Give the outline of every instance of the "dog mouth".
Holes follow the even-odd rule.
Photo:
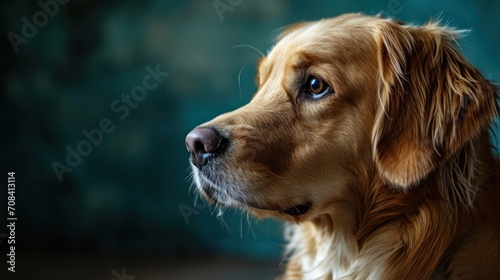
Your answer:
[[[312,207],[312,203],[308,202],[306,203],[305,203],[293,206],[284,210],[283,209],[283,213],[293,216],[300,216],[306,214]]]
[[[259,204],[248,203],[239,202],[241,203],[248,206],[256,209],[268,211],[281,213],[289,215],[295,217],[301,216],[307,213],[312,207],[312,203],[309,202],[295,205],[291,207],[285,208],[263,206]]]
[[[287,208],[283,208],[271,206],[265,206],[260,203],[256,203],[248,201],[245,202],[243,199],[233,198],[235,199],[228,198],[221,202],[221,193],[216,189],[212,186],[206,185],[201,186],[201,192],[204,194],[205,198],[211,202],[218,204],[234,204],[235,203],[261,210],[283,213],[295,217],[301,216],[307,213],[312,207],[312,203],[308,202],[295,205]],[[223,202],[229,201],[233,203]]]
[[[234,207],[241,206],[247,206],[255,209],[281,213],[295,217],[301,216],[309,212],[313,205],[312,202],[305,202],[296,204],[289,207],[284,207],[276,203],[264,202],[260,202],[256,200],[252,200],[246,199],[240,192],[238,195],[226,189],[222,188],[202,172],[196,172],[195,175],[198,187],[202,195],[210,202],[216,204]]]
[[[247,202],[246,205],[253,208],[257,209],[262,210],[277,212],[289,215],[295,217],[301,216],[307,213],[312,207],[312,203],[308,202],[307,203],[297,204],[293,206],[286,208],[275,207],[263,206],[260,204],[251,203]]]

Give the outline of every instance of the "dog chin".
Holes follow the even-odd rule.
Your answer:
[[[230,197],[230,194],[214,185],[206,178],[201,174],[195,171],[195,180],[202,197],[211,203],[226,206],[248,210],[252,213],[256,214],[256,216],[273,216],[279,218],[289,219],[291,217],[296,219],[303,216],[311,210],[313,204],[310,202],[306,202],[286,207],[285,207],[270,203],[263,203],[254,201],[240,197]]]
[[[309,202],[295,205],[290,207],[279,207],[271,205],[265,205],[248,201],[247,202],[237,199],[227,197],[223,197],[212,187],[207,184],[200,187],[200,194],[208,201],[215,204],[227,206],[235,208],[239,208],[243,210],[248,210],[252,214],[258,217],[273,217],[288,220],[291,218],[295,220],[301,219],[309,213],[312,207],[312,203]]]

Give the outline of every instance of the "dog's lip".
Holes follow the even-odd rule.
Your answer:
[[[309,211],[312,207],[312,203],[310,202],[305,202],[307,203],[298,204],[288,208],[282,209],[281,209],[277,207],[266,207],[259,204],[247,203],[245,204],[248,206],[261,210],[272,211],[284,213],[293,216],[299,216],[303,215]]]
[[[256,209],[276,212],[280,212],[295,217],[300,216],[306,214],[312,207],[312,202],[307,202],[295,205],[284,209],[280,207],[272,206],[265,206],[260,203],[256,203],[236,198],[232,198],[237,202],[248,206]],[[218,190],[206,182],[203,182],[201,186],[201,192],[206,198],[208,200],[215,203],[221,203],[218,199]],[[202,181],[204,181],[203,175],[201,177]]]
[[[308,202],[306,203],[305,203],[293,206],[282,211],[285,213],[292,216],[300,216],[306,213],[311,209],[312,205],[312,203]]]
[[[256,209],[276,212],[280,212],[292,216],[297,217],[306,214],[312,207],[312,203],[310,202],[295,205],[291,207],[283,209],[276,207],[263,206],[262,204],[253,203],[249,202],[244,203],[243,201],[235,200],[239,203]],[[212,188],[205,184],[202,188],[202,192],[206,197],[210,201],[216,203],[221,203],[217,200],[217,196],[215,194],[216,190]]]

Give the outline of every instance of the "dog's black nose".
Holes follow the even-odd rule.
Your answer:
[[[199,168],[206,165],[209,160],[210,159],[219,153],[222,152],[222,148],[227,139],[220,135],[215,129],[207,127],[194,128],[187,136],[185,140],[187,149],[191,154],[191,162]]]

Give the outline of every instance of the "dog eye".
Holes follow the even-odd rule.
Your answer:
[[[330,86],[327,83],[320,79],[313,76],[310,76],[307,80],[305,90],[306,94],[307,93],[313,98],[319,98],[330,92],[331,90]]]

